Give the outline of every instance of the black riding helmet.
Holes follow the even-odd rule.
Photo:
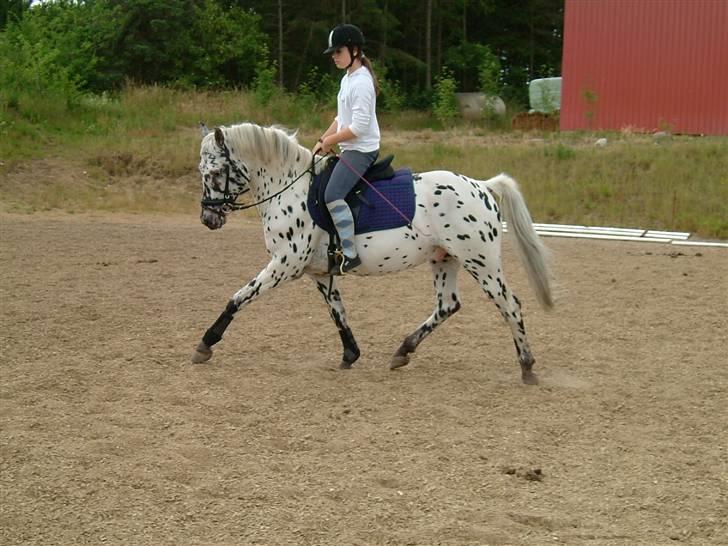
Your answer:
[[[360,51],[365,42],[363,34],[359,28],[350,24],[342,24],[335,27],[330,33],[328,39],[328,47],[324,52],[324,54],[329,54],[341,47],[346,47],[351,51],[354,46],[358,47]]]

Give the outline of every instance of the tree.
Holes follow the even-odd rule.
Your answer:
[[[330,30],[344,19],[361,27],[366,39],[365,51],[388,81],[408,106],[429,107],[432,95],[431,86],[447,64],[453,71],[452,78],[460,90],[477,90],[483,73],[482,66],[486,55],[496,55],[488,61],[492,84],[492,66],[498,70],[497,85],[504,84],[503,94],[525,101],[529,79],[560,73],[563,0],[457,0],[421,2],[417,0],[195,0],[47,0],[29,7],[31,0],[0,0],[8,8],[0,12],[0,39],[11,25],[18,40],[27,31],[22,49],[28,63],[33,55],[58,68],[84,89],[98,91],[119,87],[128,78],[138,82],[213,87],[250,86],[257,70],[276,67],[278,86],[297,91],[303,84],[308,92],[318,96],[317,81],[322,90],[341,77],[328,56],[322,55]],[[24,19],[43,20],[42,32],[34,32],[35,26],[22,24]]]
[[[32,0],[0,0],[0,32],[6,27],[9,22],[20,20],[25,10],[29,9],[32,2]]]

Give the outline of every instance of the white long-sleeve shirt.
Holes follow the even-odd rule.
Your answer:
[[[339,146],[343,151],[354,150],[362,152],[371,152],[379,149],[380,139],[380,133],[376,113],[376,96],[373,79],[368,69],[362,66],[350,74],[346,73],[342,78],[337,99],[337,122],[339,131],[347,127],[356,135],[355,139],[340,142]]]

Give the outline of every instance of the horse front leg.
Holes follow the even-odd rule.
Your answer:
[[[283,262],[274,259],[253,279],[246,285],[235,293],[226,306],[224,310],[213,324],[205,333],[201,341],[196,348],[192,358],[192,363],[201,363],[211,359],[213,352],[211,347],[220,341],[225,331],[233,319],[236,312],[253,301],[266,291],[276,287],[283,282],[292,278]]]
[[[340,368],[345,369],[350,369],[355,361],[360,357],[360,352],[353,334],[346,321],[346,314],[337,285],[335,277],[316,275],[310,275],[316,284],[317,288],[324,298],[330,310],[330,314],[336,325],[340,335],[343,347],[343,354]]]

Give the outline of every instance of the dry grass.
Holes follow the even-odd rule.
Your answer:
[[[651,136],[633,134],[533,133],[488,130],[485,126],[467,124],[446,130],[437,130],[429,115],[421,113],[382,115],[383,153],[396,153],[396,165],[408,165],[418,171],[446,168],[478,178],[486,178],[505,170],[520,182],[535,221],[652,228],[690,231],[706,237],[728,238],[728,139],[722,138],[674,137],[657,141]],[[104,210],[134,212],[195,212],[199,196],[199,179],[196,171],[199,149],[198,121],[205,120],[209,125],[230,124],[246,120],[300,129],[299,141],[310,146],[333,116],[332,110],[306,108],[289,97],[278,97],[265,107],[256,104],[252,95],[243,92],[195,93],[150,87],[127,89],[117,100],[93,99],[80,111],[59,119],[40,121],[3,111],[0,123],[0,205],[7,210],[33,211],[55,209],[71,211]],[[600,136],[609,139],[605,147],[593,145]]]

